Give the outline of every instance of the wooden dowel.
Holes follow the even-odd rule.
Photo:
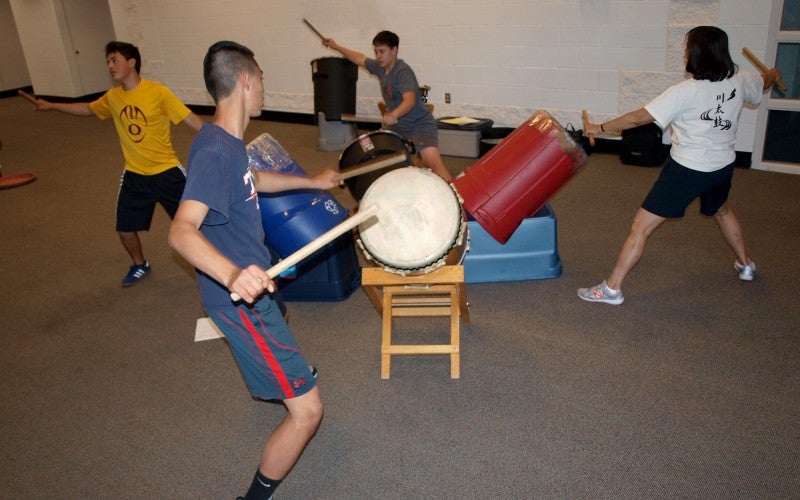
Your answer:
[[[340,181],[349,178],[367,173],[394,165],[402,162],[406,160],[406,155],[402,154],[398,154],[385,159],[364,164],[363,166],[358,167],[336,174],[333,178],[334,181]]]
[[[341,122],[354,122],[375,123],[382,124],[382,117],[368,116],[361,116],[353,114],[341,113]]]
[[[325,41],[326,37],[321,34],[305,17],[301,20],[319,37],[321,41]]]
[[[378,205],[372,205],[364,209],[359,210],[357,213],[285,258],[275,265],[269,268],[266,272],[270,279],[273,279],[285,271],[311,255],[315,252],[334,240],[341,235],[369,219],[377,214],[379,209]],[[235,291],[229,295],[234,302],[243,299]]]
[[[589,121],[588,115],[586,110],[582,110],[582,117],[584,130],[586,130],[587,125]],[[588,135],[589,141],[591,146],[595,146],[595,141],[593,133],[590,133],[586,135]]]
[[[38,105],[36,98],[32,95],[20,89],[19,91],[18,89],[18,94],[23,97],[37,107]]]
[[[748,48],[744,47],[741,52],[763,73],[767,72],[770,69],[764,65]],[[787,86],[778,79],[774,83],[773,85],[777,86],[780,90],[785,92],[787,90]]]

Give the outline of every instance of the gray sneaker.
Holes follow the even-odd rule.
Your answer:
[[[607,286],[605,280],[601,284],[588,288],[581,288],[577,290],[578,296],[585,301],[606,303],[616,305],[622,304],[624,300],[621,290],[614,292]]]
[[[756,266],[754,262],[750,261],[747,265],[743,265],[736,261],[735,260],[734,267],[739,273],[739,278],[744,281],[751,281],[754,279],[756,272]]]

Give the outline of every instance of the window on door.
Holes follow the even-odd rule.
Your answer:
[[[754,168],[800,174],[800,96],[800,0],[773,0],[773,13],[768,41],[766,66],[771,66],[770,61],[782,72],[782,81],[787,88],[784,92],[777,88],[773,88],[769,95],[764,101],[758,115],[756,126],[756,141],[753,158]]]

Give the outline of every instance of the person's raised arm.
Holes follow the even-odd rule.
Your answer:
[[[47,111],[54,110],[78,116],[94,116],[94,113],[87,102],[67,103],[53,103],[37,97],[37,104],[34,110],[41,111]]]
[[[644,107],[639,109],[629,112],[601,124],[594,124],[587,121],[584,127],[583,135],[593,134],[595,135],[603,133],[617,132],[630,129],[642,125],[653,122],[654,118]]]
[[[357,51],[349,49],[336,43],[332,38],[328,38],[322,41],[324,46],[328,47],[340,53],[351,62],[364,68],[367,57],[366,55]]]

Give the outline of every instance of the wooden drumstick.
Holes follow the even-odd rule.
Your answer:
[[[400,163],[406,160],[406,155],[402,154],[398,154],[388,158],[378,161],[367,163],[362,166],[345,171],[335,175],[333,178],[334,181],[340,181],[352,177],[364,174]]]
[[[319,40],[325,41],[326,37],[321,34],[305,17],[301,20],[321,39]]]
[[[741,52],[763,73],[767,72],[769,70],[748,48],[744,47]],[[774,83],[773,85],[777,86],[780,90],[785,92],[787,90],[787,86],[778,79]]]
[[[334,240],[341,235],[376,215],[379,209],[378,205],[371,205],[365,209],[361,209],[357,213],[320,236],[268,269],[266,272],[270,279],[273,279],[326,245]],[[238,293],[233,292],[229,295],[233,301],[237,301],[242,300]]]
[[[23,97],[37,107],[38,105],[36,98],[32,95],[20,89],[19,91],[18,89],[18,94]]]
[[[586,110],[582,110],[582,117],[584,130],[586,130],[589,120],[588,115]],[[586,135],[588,135],[589,141],[591,146],[595,146],[595,141],[593,132]]]

